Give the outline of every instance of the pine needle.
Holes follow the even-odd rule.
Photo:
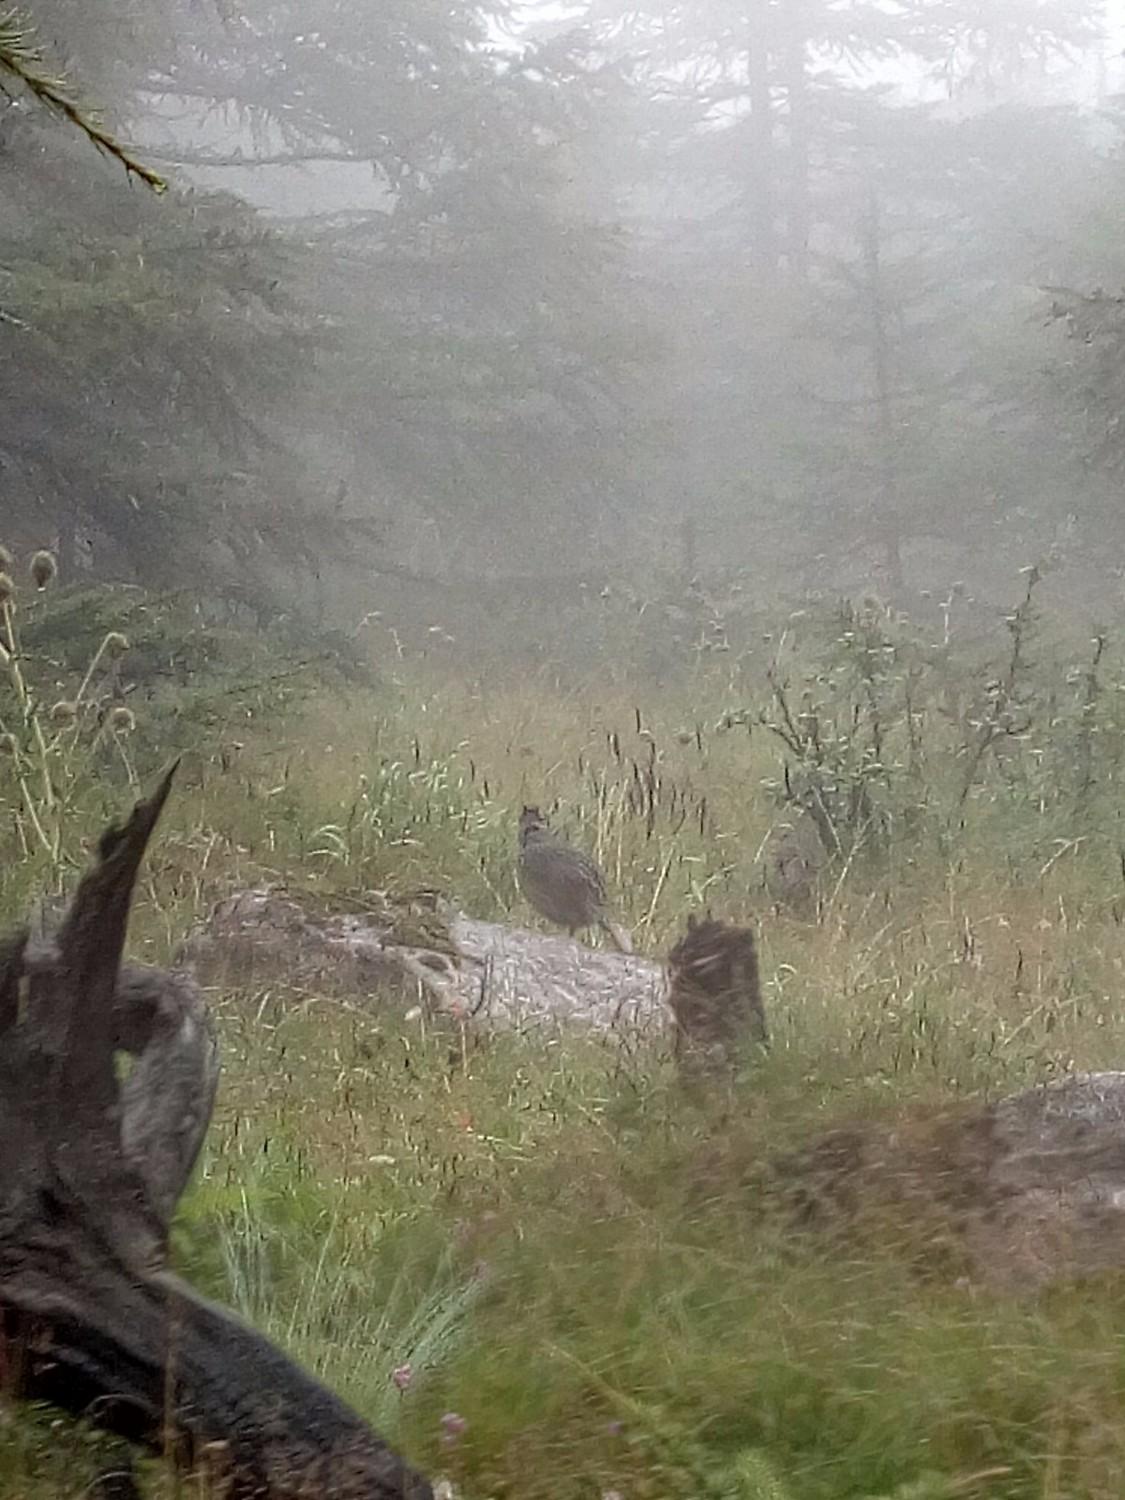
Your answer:
[[[36,42],[30,21],[17,10],[0,13],[0,73],[12,76],[49,110],[62,116],[81,131],[99,148],[120,162],[128,173],[138,177],[157,193],[163,193],[168,187],[166,179],[136,159],[127,148],[99,124],[93,114],[79,104],[68,81],[48,70],[44,49]]]

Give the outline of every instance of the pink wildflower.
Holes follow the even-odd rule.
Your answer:
[[[454,1412],[447,1412],[441,1418],[440,1423],[442,1430],[442,1441],[445,1446],[452,1446],[456,1444],[467,1428],[468,1424],[465,1418]]]

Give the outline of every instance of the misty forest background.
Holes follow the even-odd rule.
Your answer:
[[[473,916],[539,926],[514,881],[515,818],[526,799],[599,859],[640,953],[661,960],[693,911],[755,924],[773,1045],[714,1111],[678,1091],[664,1036],[491,1037],[460,1048],[395,996],[334,997],[264,982],[214,987],[224,1078],[202,1162],[175,1224],[174,1263],[337,1388],[423,1469],[477,1500],[1120,1500],[1125,1448],[1122,1275],[1029,1291],[1017,1267],[1003,1293],[916,1272],[933,1225],[815,1256],[768,1231],[753,1192],[763,1162],[839,1122],[917,1120],[1076,1070],[1122,1067],[1125,897],[1125,424],[1125,16],[1093,0],[588,0],[540,7],[419,0],[33,0],[38,40],[170,191],[158,196],[5,76],[0,94],[0,545],[0,794],[0,922],[71,886],[99,830],[177,753],[182,772],[137,897],[131,951],[163,963],[217,898],[281,881],[316,907],[441,892]],[[0,1401],[0,1493],[23,1500],[86,1496],[105,1455],[91,1437]],[[186,1493],[154,1463],[147,1493]]]
[[[635,607],[677,595],[696,573],[730,608],[869,589],[903,608],[955,582],[983,606],[1010,605],[1019,566],[1053,559],[1052,591],[1080,613],[1119,603],[1122,332],[1122,103],[1112,90],[1122,71],[1094,0],[880,3],[720,0],[705,5],[526,7],[403,3],[240,6],[118,0],[107,11],[41,0],[33,20],[147,162],[172,174],[174,198],[158,202],[22,98],[6,99],[0,116],[3,512],[9,545],[58,543],[65,572],[194,591],[227,605],[347,629],[376,608],[420,646],[435,625],[469,651],[510,642],[513,616],[527,654],[547,653],[592,610],[576,587],[627,589]]]

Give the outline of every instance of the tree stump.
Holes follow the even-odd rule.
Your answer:
[[[689,916],[686,933],[671,950],[668,961],[670,979],[668,1000],[674,1023],[673,1053],[682,1078],[692,1084],[733,1074],[753,1043],[768,1046],[769,1034],[761,992],[756,942],[753,930],[709,918],[699,923]]]
[[[195,1293],[166,1269],[169,1219],[189,1177],[210,1118],[218,1073],[216,1044],[197,987],[187,975],[121,965],[128,915],[140,861],[170,789],[170,774],[149,801],[138,804],[124,827],[109,829],[54,938],[32,940],[26,929],[0,945],[0,1376],[9,1395],[51,1403],[170,1457],[186,1470],[209,1470],[234,1499],[432,1500],[432,1490],[357,1415],[256,1332]],[[119,1050],[136,1058],[127,1082],[120,1085],[114,1062]]]

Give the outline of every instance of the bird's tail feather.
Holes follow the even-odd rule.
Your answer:
[[[630,934],[620,925],[606,918],[602,922],[603,928],[619,951],[625,954],[633,954],[633,944]]]

